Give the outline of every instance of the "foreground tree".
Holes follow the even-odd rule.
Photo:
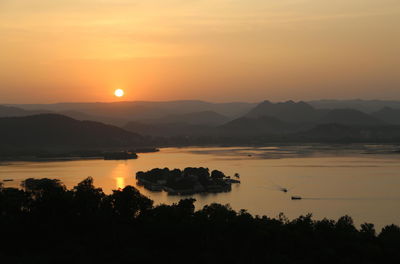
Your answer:
[[[276,219],[265,216],[253,216],[244,210],[237,212],[228,205],[211,204],[195,210],[195,199],[184,199],[171,205],[161,205],[153,206],[153,201],[144,196],[134,187],[128,186],[109,195],[94,186],[92,178],[87,178],[69,191],[60,181],[48,179],[28,179],[23,182],[21,190],[13,188],[0,188],[0,257],[3,263],[128,263],[137,262],[152,263],[156,262],[177,263],[337,263],[400,263],[400,228],[395,225],[385,226],[378,235],[373,225],[368,223],[361,225],[360,229],[356,228],[351,217],[347,216],[341,217],[337,221],[328,219],[314,220],[310,214],[290,220],[282,214]]]
[[[153,201],[149,199],[143,195],[135,188],[131,186],[127,186],[121,190],[114,190],[111,196],[112,205],[114,209],[114,213],[124,218],[131,219],[136,217],[140,214],[145,212],[152,208]]]

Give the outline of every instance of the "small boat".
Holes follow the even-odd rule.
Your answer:
[[[13,179],[4,179],[3,182],[8,182],[15,181]]]
[[[288,191],[288,189],[286,188],[282,188],[284,187],[280,188],[280,192],[281,191],[285,193],[289,192]]]
[[[300,200],[303,198],[299,196],[292,196],[291,199],[294,200]]]

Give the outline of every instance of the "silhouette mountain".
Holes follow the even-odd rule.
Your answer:
[[[271,134],[284,133],[289,131],[292,127],[292,126],[274,117],[266,116],[262,116],[254,118],[250,118],[246,116],[247,117],[242,117],[231,121],[219,127],[219,131],[226,133],[224,134],[248,135],[267,134]]]
[[[203,125],[198,125],[183,123],[167,123],[151,124],[133,121],[126,124],[123,128],[129,131],[135,132],[143,135],[147,135],[160,137],[183,136],[197,136],[213,134],[215,129],[215,127]]]
[[[0,106],[0,117],[18,117],[35,115],[42,114],[58,114],[70,117],[74,119],[81,120],[87,120],[100,122],[114,125],[118,126],[122,126],[130,120],[126,119],[107,117],[95,116],[87,114],[83,112],[72,110],[58,111],[53,111],[41,109],[35,110],[26,110],[18,107],[8,106]]]
[[[121,127],[126,124],[129,120],[128,119],[118,118],[100,116],[96,116],[87,114],[83,112],[71,110],[67,110],[65,111],[61,111],[56,113],[59,114],[67,116],[77,120],[86,121],[86,120],[99,122],[112,125]]]
[[[278,138],[281,134],[287,138],[297,133],[301,133],[321,124],[340,124],[349,127],[365,127],[376,126],[383,127],[379,131],[384,134],[384,138],[393,138],[394,128],[390,129],[386,126],[399,124],[400,111],[392,108],[384,108],[374,113],[369,114],[353,109],[317,109],[307,103],[290,101],[275,103],[265,101],[257,105],[249,103],[212,103],[200,101],[171,101],[169,102],[128,102],[106,103],[68,103],[45,105],[21,105],[27,109],[7,106],[0,106],[0,116],[29,116],[40,111],[60,113],[78,120],[88,120],[116,125],[130,132],[145,135],[156,136],[158,141],[162,137],[180,137],[190,144],[195,137],[212,138],[214,143],[223,142],[227,137],[236,138],[241,137],[244,142],[254,136],[274,135]],[[384,101],[367,102],[378,104],[386,102]],[[83,146],[91,140],[82,141]],[[64,146],[71,146],[71,143],[63,143]],[[368,128],[371,133],[378,131]],[[121,145],[114,142],[109,145]],[[111,141],[104,137],[104,142]],[[174,144],[173,141],[168,140],[169,144]],[[42,123],[44,127],[49,124]],[[374,137],[380,137],[377,133]],[[93,145],[101,145],[99,142]],[[360,104],[365,102],[360,100]],[[50,110],[40,110],[45,108]],[[62,144],[61,140],[58,145]]]
[[[371,114],[373,116],[382,120],[387,123],[398,125],[400,125],[400,109],[394,109],[390,107],[384,107],[382,109]]]
[[[192,100],[182,101],[149,102],[143,101],[119,102],[107,103],[68,103],[46,104],[33,104],[13,105],[27,110],[46,109],[56,112],[71,111],[71,110],[81,112],[92,116],[125,119],[132,121],[136,121],[161,118],[167,115],[179,115],[207,111],[213,111],[230,118],[234,118],[243,115],[256,105],[253,103],[238,102],[226,103],[214,103]]]
[[[335,140],[356,139],[360,139],[361,137],[360,129],[358,128],[347,126],[342,124],[332,123],[327,124],[322,124],[315,127],[305,132],[298,135],[299,136],[306,139],[320,141],[318,140],[326,141],[324,140],[331,141],[329,140],[337,141]]]
[[[202,112],[197,112],[182,114],[167,115],[157,119],[143,120],[143,123],[155,124],[178,123],[186,123],[192,125],[206,125],[215,126],[220,125],[230,120],[229,118],[214,111],[200,111]]]
[[[293,139],[296,139],[300,141],[310,141],[315,142],[326,141],[339,142],[337,141],[358,142],[400,142],[400,126],[388,125],[390,126],[352,126],[341,124],[331,124],[322,124],[315,127],[307,131],[303,132],[293,135]]]
[[[135,146],[144,144],[142,137],[138,135],[113,126],[91,121],[79,121],[62,115],[54,114],[41,114],[39,115],[20,117],[14,117],[0,118],[0,146],[6,149],[11,148],[48,149],[55,149],[59,148],[72,149],[82,149],[110,147],[116,147]]]
[[[333,123],[354,126],[368,126],[373,125],[371,126],[383,125],[386,123],[370,115],[357,110],[351,109],[335,109],[327,112],[317,123],[324,124]]]
[[[48,112],[50,111],[44,110],[31,110],[31,111],[16,107],[6,106],[4,106],[0,105],[0,117],[11,117],[26,116],[38,114]]]
[[[263,116],[268,116],[277,118],[285,122],[293,123],[312,122],[320,118],[325,111],[323,110],[317,110],[308,104],[302,101],[298,102],[291,101],[276,103],[272,103],[268,101],[264,101],[258,105],[245,115],[246,117],[253,118],[257,118]]]
[[[317,110],[306,103],[289,101],[281,103],[272,103],[268,101],[263,101],[244,116],[235,119],[217,127],[209,125],[200,124],[207,121],[208,116],[216,116],[220,119],[218,114],[207,112],[196,113],[167,117],[163,119],[153,120],[151,124],[140,122],[131,122],[123,128],[146,135],[161,136],[225,136],[246,137],[265,135],[286,135],[306,131],[320,124],[339,124],[349,126],[385,126],[386,123],[375,117],[357,110],[351,109]],[[192,124],[188,124],[189,120],[194,120]]]
[[[388,107],[396,109],[400,109],[400,101],[388,100],[363,100],[359,99],[347,100],[328,100],[320,100],[310,101],[306,102],[311,105],[317,109],[342,109],[349,108],[357,110],[368,113],[370,113],[378,111],[384,107]]]

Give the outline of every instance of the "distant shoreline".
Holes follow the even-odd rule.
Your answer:
[[[240,148],[244,147],[253,148],[278,147],[297,147],[306,146],[317,151],[326,151],[335,150],[335,148],[343,150],[359,150],[361,154],[369,155],[370,154],[377,154],[395,155],[400,154],[400,146],[396,143],[377,143],[373,142],[369,143],[353,143],[349,144],[339,143],[287,143],[275,143],[258,145],[252,144],[227,144],[193,145],[167,145],[157,148],[142,149],[133,153],[139,154],[148,153],[154,153],[159,151],[162,149],[175,148],[179,149],[198,148],[200,149],[205,148]],[[41,152],[28,154],[20,154],[22,155],[15,154],[8,156],[4,155],[0,157],[0,166],[5,162],[44,162],[67,161],[90,160],[95,160],[104,159],[105,151],[94,151],[89,156],[88,152],[82,151],[80,155],[79,152],[53,153],[45,153]],[[381,146],[385,148],[368,148],[368,146]],[[118,160],[126,160],[124,159],[115,159]],[[327,150],[326,147],[330,148]]]
[[[160,150],[157,148],[147,148],[145,149],[141,149],[130,151],[135,157],[120,158],[111,158],[107,157],[116,153],[124,152],[126,151],[84,151],[78,152],[52,153],[45,153],[41,152],[28,154],[20,154],[22,155],[15,154],[8,156],[4,155],[0,157],[0,166],[2,162],[15,162],[19,161],[32,162],[43,162],[66,161],[89,160],[96,160],[100,159],[109,160],[126,160],[134,158],[137,158],[136,154],[151,153],[157,152]]]

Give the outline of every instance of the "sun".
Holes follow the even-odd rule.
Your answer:
[[[117,89],[114,91],[114,95],[117,97],[121,97],[124,96],[124,91],[121,89]]]

